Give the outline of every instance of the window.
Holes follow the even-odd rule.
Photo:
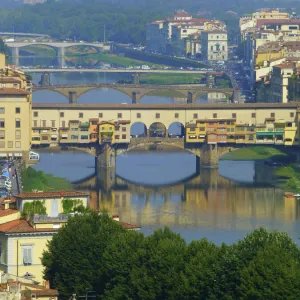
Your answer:
[[[4,114],[5,113],[5,109],[6,108],[2,107],[0,109],[0,114]]]
[[[8,148],[13,148],[13,141],[8,141]]]
[[[42,127],[46,127],[46,120],[42,120]]]
[[[126,139],[126,134],[122,134],[122,139]]]
[[[60,112],[60,117],[64,117],[64,112]]]
[[[213,50],[213,46],[211,46],[211,50]]]
[[[194,113],[193,116],[194,119],[197,119],[198,118],[198,114],[196,113]]]
[[[117,140],[121,137],[119,135],[115,135],[115,139]]]
[[[5,148],[5,142],[4,141],[0,141],[0,148]]]
[[[291,119],[292,118],[294,117],[294,113],[292,111],[290,114]]]
[[[159,119],[160,117],[160,113],[156,113],[156,119]]]
[[[5,120],[4,119],[0,119],[0,128],[5,128]]]
[[[5,130],[0,130],[0,139],[4,140],[5,138]]]
[[[79,118],[83,118],[83,113],[79,113]]]
[[[34,120],[33,123],[33,127],[37,127],[37,120]]]
[[[236,119],[234,118],[236,118],[236,113],[232,113],[232,118]]]
[[[51,123],[51,127],[55,127],[55,120],[52,120]]]
[[[38,112],[34,112],[34,117],[38,117]]]
[[[4,83],[2,83],[2,87],[5,88],[6,86],[6,84]]]
[[[213,113],[213,118],[217,118],[217,113]]]
[[[65,127],[65,121],[62,121],[62,127]]]
[[[13,84],[14,89],[15,88],[18,88],[18,84]]]
[[[21,142],[20,141],[16,141],[15,144],[16,149],[17,148],[21,148]]]
[[[225,46],[222,46],[222,50],[224,51],[225,50]]]
[[[118,118],[122,118],[122,113],[118,113],[117,116]]]
[[[174,115],[175,118],[179,118],[179,113],[175,113],[175,117]]]
[[[137,118],[141,118],[141,113],[137,113]]]
[[[48,136],[44,135],[46,136],[42,136],[42,140],[44,141],[48,141]]]
[[[122,132],[126,132],[126,127],[122,127]]]
[[[115,131],[119,131],[120,130],[120,126],[118,125],[115,126]]]
[[[22,248],[23,264],[27,266],[28,265],[32,265],[32,257],[33,257],[32,253],[33,251],[32,246],[23,246]]]
[[[275,113],[271,113],[270,116],[271,118],[275,118]]]
[[[201,131],[205,131],[205,127],[200,127],[199,130]]]
[[[20,128],[21,127],[21,123],[20,119],[16,119],[15,123],[16,125],[15,124],[16,128]]]
[[[20,130],[16,130],[15,133],[15,137],[16,139],[20,139],[21,137],[21,131]]]
[[[251,116],[252,118],[256,118],[256,113],[252,113]]]
[[[20,113],[20,107],[16,107],[15,109],[15,113],[18,114]]]
[[[99,118],[103,118],[103,113],[99,113],[98,116]]]

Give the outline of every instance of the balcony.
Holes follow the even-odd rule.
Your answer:
[[[40,215],[36,214],[29,217],[29,218],[32,222],[36,224],[41,223],[65,223],[67,222],[69,217],[73,215],[71,214],[60,214],[56,217],[51,217],[47,215]]]

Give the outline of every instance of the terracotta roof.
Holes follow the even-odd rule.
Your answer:
[[[11,221],[3,224],[0,224],[0,232],[7,233],[22,233],[41,232],[49,232],[58,231],[58,229],[52,228],[44,228],[36,229],[34,228],[25,220],[18,219],[18,220]]]
[[[85,192],[73,191],[57,191],[55,192],[29,192],[21,194],[15,195],[16,198],[26,199],[29,198],[44,198],[63,197],[69,197],[84,196],[88,196],[89,194]]]
[[[257,21],[257,25],[255,26],[260,27],[264,25],[273,24],[283,25],[286,24],[300,24],[300,19],[258,19]]]
[[[124,222],[119,222],[121,226],[125,228],[126,229],[138,229],[141,227],[133,224],[132,224]]]
[[[20,83],[20,80],[14,78],[6,77],[0,77],[0,82],[3,83]]]
[[[9,209],[0,209],[0,217],[9,216],[7,215],[15,214],[20,212],[19,210]]]
[[[28,287],[30,289],[26,289],[29,290],[30,290],[32,294],[35,294],[39,296],[58,296],[58,294],[59,294],[57,290],[47,288],[43,286],[39,285],[30,284],[26,283],[22,283],[22,286]],[[24,290],[21,293],[23,294],[26,290]]]
[[[22,89],[10,88],[0,88],[0,95],[26,95],[30,94],[30,92],[26,90]]]

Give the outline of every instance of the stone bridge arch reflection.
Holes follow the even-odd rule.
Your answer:
[[[200,169],[200,171],[180,181],[164,185],[153,186],[129,181],[118,176],[108,176],[109,182],[100,181],[95,174],[75,184],[76,188],[90,191],[90,208],[97,210],[105,209],[111,213],[119,213],[123,221],[134,223],[147,227],[168,226],[200,226],[236,230],[245,230],[250,231],[268,221],[272,222],[282,218],[282,212],[292,207],[300,212],[300,205],[284,198],[281,190],[260,182],[259,178],[255,177],[253,182],[246,184],[242,184],[220,176],[217,169]],[[289,212],[287,220],[291,220]]]

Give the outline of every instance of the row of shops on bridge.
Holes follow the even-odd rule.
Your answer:
[[[280,120],[275,120],[275,118],[266,118],[264,124],[241,124],[236,122],[236,119],[232,118],[233,119],[210,119],[198,120],[194,123],[190,123],[186,125],[186,143],[202,143],[206,142],[209,144],[225,143],[248,144],[270,144],[291,146],[299,144],[298,139],[297,126],[296,122]]]
[[[293,121],[277,120],[274,118],[266,118],[264,124],[245,124],[237,123],[235,118],[229,119],[201,119],[194,122],[185,124],[185,128],[180,124],[182,130],[181,137],[185,137],[185,143],[206,143],[210,144],[223,143],[262,144],[272,144],[285,145],[289,146],[298,144],[297,123]],[[42,146],[72,144],[108,143],[112,144],[125,143],[130,143],[131,136],[130,132],[132,123],[128,120],[108,121],[101,121],[96,118],[92,118],[87,122],[82,122],[78,120],[70,120],[67,125],[59,128],[53,127],[33,127],[31,145],[34,146]],[[168,137],[168,133],[163,124],[158,123],[154,123],[155,126],[151,126],[148,131],[145,125],[144,136],[153,137]]]

